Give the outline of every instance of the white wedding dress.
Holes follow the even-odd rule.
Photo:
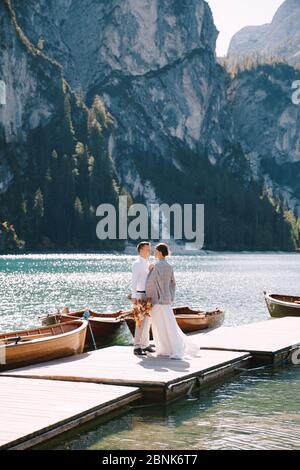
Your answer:
[[[189,337],[184,334],[178,325],[173,312],[171,305],[163,305],[155,304],[151,311],[151,318],[153,337],[157,356],[167,356],[172,359],[183,359],[186,357],[194,357],[199,356],[200,347],[194,343]]]

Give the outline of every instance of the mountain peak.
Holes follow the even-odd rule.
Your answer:
[[[300,16],[300,0],[286,0],[278,9],[273,18],[271,23],[258,26],[250,26],[244,28],[234,35],[229,46],[228,55],[242,57],[254,53],[258,53],[262,55],[269,55],[282,57],[288,61],[292,66],[300,62],[300,32],[299,28]]]

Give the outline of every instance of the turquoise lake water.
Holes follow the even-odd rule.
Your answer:
[[[275,370],[267,369],[254,372],[250,371],[221,384],[213,390],[207,390],[195,395],[190,399],[184,398],[171,405],[129,409],[126,413],[103,424],[97,422],[46,446],[55,449],[267,449],[300,449],[300,368],[284,366]],[[112,311],[129,307],[127,296],[130,291],[132,255],[111,255],[80,254],[76,255],[42,255],[0,256],[0,330],[5,331],[25,328],[39,324],[39,316],[67,305],[72,309],[89,307],[97,311]],[[300,295],[300,254],[228,254],[181,255],[172,257],[177,283],[176,304],[207,309],[222,307],[226,312],[225,325],[231,326],[269,319],[263,296],[263,290]],[[131,337],[125,325],[116,340],[118,344],[131,344]]]

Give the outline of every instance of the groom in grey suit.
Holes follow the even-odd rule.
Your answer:
[[[137,247],[139,256],[133,264],[132,269],[132,300],[134,304],[139,300],[146,300],[146,281],[148,277],[150,266],[149,260],[151,252],[151,243],[146,241],[140,243]],[[146,355],[147,352],[154,352],[154,349],[151,347],[149,342],[150,338],[151,317],[145,317],[141,326],[136,325],[134,341],[134,355]]]

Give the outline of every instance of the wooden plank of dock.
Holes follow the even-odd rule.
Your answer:
[[[151,355],[138,357],[134,355],[132,347],[120,346],[115,346],[79,355],[11,371],[3,372],[0,376],[23,377],[101,383],[105,384],[141,387],[145,397],[153,399],[169,400],[183,394],[192,387],[214,382],[223,378],[237,373],[237,369],[250,358],[250,354],[227,351],[200,351],[200,357],[193,358],[188,360],[175,360],[164,358],[151,357]]]
[[[199,344],[201,348],[217,350],[226,350],[251,353],[255,361],[259,363],[277,363],[289,357],[291,351],[299,348],[300,342],[300,318],[287,317],[279,319],[270,319],[266,321],[233,327],[222,327],[213,331],[203,334],[196,334],[192,335],[193,340]]]
[[[138,389],[130,387],[113,386],[89,383],[77,383],[75,387],[73,383],[64,381],[36,380],[21,378],[0,377],[0,449],[25,449],[73,428],[97,417],[105,415],[140,398],[141,393]]]

